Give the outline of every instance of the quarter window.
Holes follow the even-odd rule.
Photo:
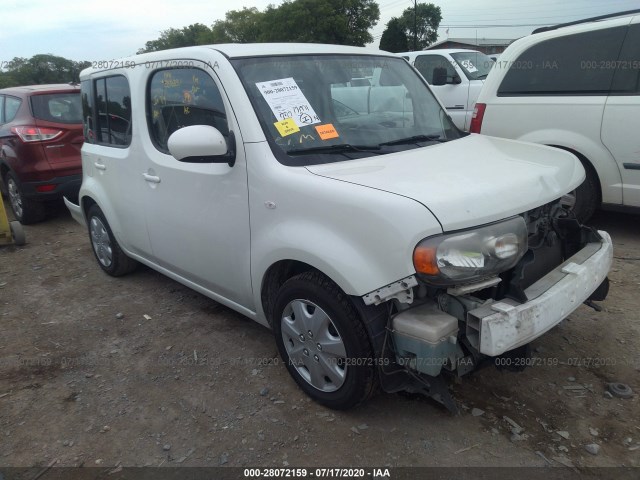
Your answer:
[[[5,122],[11,122],[15,117],[21,104],[21,99],[9,96],[5,96]]]
[[[85,141],[89,143],[95,143],[96,139],[93,108],[93,99],[91,91],[91,83],[89,80],[81,81],[81,98],[82,106],[83,128]]]
[[[127,79],[123,76],[115,76],[100,79],[96,81],[97,130],[96,133],[98,142],[115,146],[126,147],[131,143],[132,132],[131,119],[131,98],[129,86]]]
[[[205,71],[194,68],[171,69],[159,70],[153,74],[150,81],[147,100],[150,134],[157,148],[164,153],[168,153],[167,143],[170,135],[181,128],[194,125],[207,125],[215,127],[226,137],[229,133],[227,118],[222,97],[214,81]]]
[[[540,42],[524,52],[514,61],[507,64],[498,60],[496,67],[509,69],[498,91],[498,96],[523,95],[607,95],[610,90],[618,58],[627,27],[615,27],[559,37]]]
[[[630,26],[618,60],[616,63],[616,70],[611,90],[611,95],[635,95],[640,94],[640,24],[635,24]]]

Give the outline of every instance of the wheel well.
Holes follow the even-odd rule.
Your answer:
[[[566,151],[575,155],[581,162],[584,168],[593,176],[596,181],[596,185],[598,190],[598,203],[599,205],[602,201],[601,183],[599,177],[595,168],[591,162],[582,154],[570,148],[562,146],[556,145],[548,145],[565,151]]]
[[[88,210],[95,204],[98,203],[90,197],[86,196],[82,198],[81,203],[83,213],[85,217],[86,218]]]
[[[261,293],[261,299],[264,312],[268,322],[271,326],[272,320],[272,314],[274,302],[280,287],[289,279],[301,273],[308,271],[317,271],[317,269],[303,262],[292,260],[281,260],[270,266],[265,275],[262,282]]]

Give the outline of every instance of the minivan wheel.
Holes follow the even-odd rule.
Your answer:
[[[131,272],[137,267],[137,262],[126,255],[121,249],[102,211],[97,205],[92,205],[89,210],[87,217],[89,229],[89,235],[93,249],[94,254],[100,267],[108,274],[112,276],[121,276]]]
[[[273,312],[273,328],[278,349],[287,369],[301,389],[317,402],[334,409],[347,409],[368,399],[376,390],[377,373],[374,368],[373,354],[368,335],[359,316],[347,295],[342,292],[337,285],[319,272],[305,272],[290,279],[282,285],[277,295]]]
[[[18,181],[12,173],[7,173],[6,178],[6,189],[11,207],[16,220],[23,224],[30,224],[42,221],[45,217],[45,210],[43,202],[25,199]]]

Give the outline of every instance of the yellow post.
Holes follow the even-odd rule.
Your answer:
[[[4,205],[3,200],[0,194],[0,245],[5,245],[13,243],[12,233]]]

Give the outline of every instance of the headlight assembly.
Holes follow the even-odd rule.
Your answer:
[[[465,231],[431,237],[421,241],[414,250],[413,258],[415,269],[426,282],[436,285],[451,285],[470,282],[500,273],[511,268],[517,263],[527,250],[527,228],[523,218],[518,216],[501,222]]]

